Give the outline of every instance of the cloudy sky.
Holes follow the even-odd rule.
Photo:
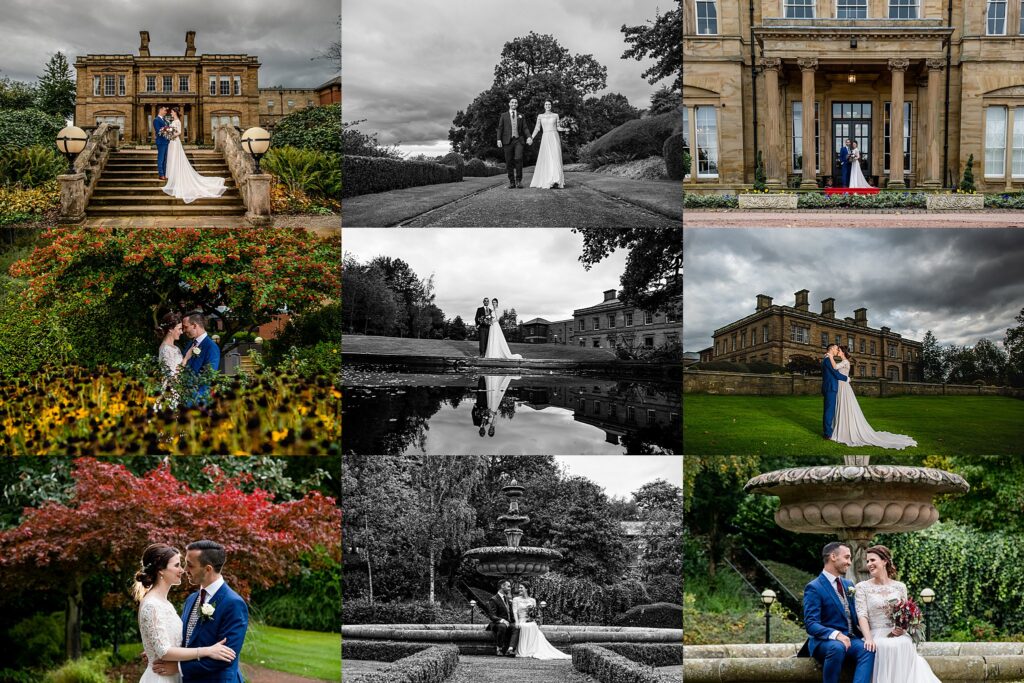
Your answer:
[[[122,0],[95,0],[73,3],[50,0],[4,0],[0,5],[0,24],[3,28],[3,39],[0,43],[0,72],[11,79],[35,82],[52,53],[63,51],[73,65],[76,56],[92,53],[138,54],[140,30],[149,30],[151,55],[184,55],[186,30],[196,30],[196,53],[247,53],[261,58],[260,86],[315,87],[335,76],[336,68],[326,60],[310,61],[338,39],[337,18],[340,13],[340,0],[298,0],[294,3],[265,0],[177,0],[171,3],[129,2]]]
[[[574,309],[601,303],[603,290],[619,288],[619,279],[624,268],[626,252],[619,249],[587,272],[577,260],[582,251],[582,236],[567,229],[554,228],[490,229],[477,228],[396,229],[348,228],[343,233],[343,249],[364,264],[379,254],[405,260],[422,279],[433,273],[437,304],[449,318],[460,314],[464,320],[471,320],[484,295],[498,298],[502,308],[514,308],[523,322],[538,316],[552,321],[570,318]]]
[[[557,456],[554,458],[567,470],[569,474],[583,476],[603,487],[607,495],[628,498],[630,494],[645,484],[660,478],[676,486],[682,487],[683,456]]]
[[[635,107],[649,107],[649,97],[660,84],[650,85],[641,75],[653,62],[620,59],[626,46],[620,27],[639,25],[674,8],[673,0],[516,0],[513,12],[504,11],[510,3],[490,0],[345,0],[343,36],[344,84],[344,113],[346,121],[366,119],[359,130],[379,132],[381,144],[402,143],[402,152],[436,154],[448,152],[448,132],[456,111],[465,109],[479,93],[490,88],[504,43],[533,32],[552,35],[572,54],[591,54],[608,69],[607,88],[596,95],[614,92],[624,94]]]
[[[822,298],[835,297],[836,318],[852,317],[854,309],[866,306],[869,326],[876,329],[883,326],[919,342],[930,328],[941,344],[972,345],[984,337],[1000,343],[1024,304],[1024,229],[698,229],[685,231],[684,348],[695,352],[712,345],[712,331],[754,312],[757,294],[772,295],[775,304],[793,305],[795,291],[809,289],[810,311],[820,312]]]

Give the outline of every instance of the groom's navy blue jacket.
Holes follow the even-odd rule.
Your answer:
[[[187,365],[188,369],[198,375],[202,372],[203,368],[207,366],[211,366],[216,370],[220,370],[221,353],[219,347],[208,334],[199,346],[200,353],[189,358]],[[197,401],[204,400],[209,396],[209,385],[201,385],[198,390],[195,398]]]
[[[838,388],[838,381],[848,381],[846,377],[832,366],[829,358],[825,357],[822,361],[822,385],[821,392],[824,398],[823,421],[823,436],[830,438],[832,434]]]
[[[193,631],[191,640],[185,641],[189,616],[200,592],[193,592],[186,600],[182,614],[182,637],[183,647],[209,647],[226,638],[225,645],[235,651],[236,657],[231,663],[208,658],[180,662],[183,683],[245,683],[238,667],[248,625],[248,607],[244,600],[225,583],[206,601],[215,607],[214,615],[209,619],[200,618]]]
[[[844,610],[836,589],[822,573],[805,587],[803,597],[804,624],[809,637],[808,646],[811,656],[824,641],[828,641],[833,631],[838,631],[852,638],[861,637],[857,622],[855,597],[849,593],[854,584],[845,578],[841,580],[847,592],[847,599],[851,613],[852,631],[848,627]]]

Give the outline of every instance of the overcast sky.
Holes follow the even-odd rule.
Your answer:
[[[483,296],[498,298],[501,308],[515,308],[522,322],[538,317],[553,321],[571,318],[573,310],[601,303],[603,290],[617,289],[628,252],[619,249],[587,272],[577,259],[582,252],[582,236],[564,228],[483,229],[472,228],[399,229],[393,228],[350,228],[343,231],[343,250],[364,264],[379,255],[400,258],[408,263],[422,280],[433,272],[437,306],[451,319],[460,314],[465,321],[471,321]]]
[[[883,326],[919,342],[930,328],[940,344],[972,345],[984,337],[1001,344],[1007,327],[1015,325],[1014,319],[1024,305],[1024,229],[714,229],[700,228],[685,230],[684,349],[695,352],[712,345],[712,331],[754,312],[758,293],[772,296],[774,304],[793,305],[795,291],[809,289],[810,311],[820,312],[822,298],[835,297],[836,318],[853,317],[854,309],[866,306],[869,326],[876,329]]]
[[[340,0],[297,0],[293,2],[262,0],[176,0],[170,3],[128,2],[124,0],[91,0],[77,3],[48,0],[4,0],[0,5],[0,25],[4,29],[0,47],[0,71],[11,79],[35,82],[53,52],[63,51],[73,66],[76,56],[92,53],[138,54],[140,29],[150,31],[150,51],[153,56],[184,55],[186,30],[196,30],[196,53],[246,53],[260,58],[260,86],[316,87],[336,75],[336,66],[323,59],[311,61],[338,39],[337,19],[340,11]]]
[[[494,71],[505,43],[533,32],[551,35],[572,54],[591,54],[608,69],[607,88],[596,95],[615,92],[625,95],[634,107],[647,108],[651,94],[661,85],[648,83],[641,75],[654,62],[620,59],[627,46],[620,31],[622,25],[636,26],[654,19],[659,8],[662,14],[675,8],[673,0],[518,0],[514,3],[486,0],[345,0],[343,36],[344,84],[344,116],[346,121],[367,120],[359,126],[363,132],[379,132],[381,144],[402,143],[402,152],[436,154],[448,152],[448,131],[457,110],[465,110],[475,97],[493,85]]]
[[[681,456],[556,456],[555,459],[572,475],[584,476],[604,488],[607,495],[627,498],[643,485],[661,478],[678,487],[682,487],[683,460]]]

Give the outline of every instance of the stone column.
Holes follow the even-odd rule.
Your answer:
[[[86,177],[84,173],[78,172],[71,174],[64,174],[57,177],[60,189],[60,205],[58,223],[79,223],[85,219],[86,198],[85,193],[85,183]]]
[[[271,214],[270,186],[271,176],[267,174],[251,174],[245,180],[247,190],[244,196],[247,209],[246,218],[251,225],[258,226],[269,226],[273,224],[273,218]]]
[[[762,152],[762,157],[765,167],[767,185],[772,188],[779,189],[784,185],[783,180],[784,158],[782,138],[783,107],[779,87],[779,71],[783,62],[778,58],[763,58],[760,62],[765,75],[766,104],[765,109],[765,148]]]
[[[818,64],[818,58],[802,58],[797,61],[802,71],[802,172],[801,189],[817,189],[815,154],[814,121],[815,86],[815,75]]]
[[[929,59],[925,61],[928,69],[927,94],[927,116],[925,130],[925,164],[926,168],[924,186],[931,188],[942,187],[944,170],[940,168],[941,159],[940,154],[940,137],[941,131],[939,125],[940,105],[940,90],[943,86],[942,81],[942,73],[945,67],[945,59]]]
[[[1013,179],[1012,172],[1013,150],[1013,138],[1015,111],[1018,107],[1012,106],[1007,106],[1006,134],[1005,167],[1005,183],[1004,190],[1008,192],[1012,191],[1012,185]]]
[[[888,65],[891,72],[892,80],[891,108],[890,113],[890,173],[887,187],[891,189],[905,189],[903,165],[904,155],[903,120],[904,94],[904,78],[905,72],[909,66],[909,60],[904,58],[888,59]]]

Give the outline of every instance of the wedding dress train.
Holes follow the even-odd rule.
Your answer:
[[[182,126],[180,120],[175,120],[170,125],[178,134],[168,145],[166,166],[167,182],[162,189],[166,194],[182,200],[187,204],[192,203],[197,199],[218,197],[226,193],[225,179],[217,177],[205,177],[196,172],[189,161],[181,143],[181,136]]]
[[[156,597],[145,597],[139,607],[138,619],[143,648],[148,660],[147,668],[140,679],[139,683],[181,683],[180,673],[170,676],[162,676],[152,670],[152,663],[165,655],[171,647],[181,647],[182,620],[170,602]]]
[[[836,412],[833,424],[832,440],[851,446],[878,446],[883,448],[900,450],[918,445],[916,441],[908,436],[886,432],[878,432],[873,429],[865,418],[849,381],[839,382],[836,404]],[[844,360],[837,365],[837,370],[845,376],[850,377],[850,361]]]
[[[531,607],[536,607],[536,600],[532,598],[518,598],[513,598],[513,606],[516,616],[516,622],[519,628],[519,638],[515,656],[533,658],[542,660],[563,659],[571,659],[571,655],[562,652],[550,644],[535,621],[528,621],[527,611]]]
[[[540,114],[534,132],[535,136],[539,127],[543,132],[537,160],[530,185],[531,188],[551,188],[554,184],[564,188],[564,176],[560,137],[557,128],[558,114]]]
[[[886,608],[889,600],[907,600],[908,592],[904,583],[892,580],[883,586],[871,580],[856,583],[856,602],[857,616],[867,618],[876,647],[872,683],[941,683],[932,672],[926,660],[917,653],[915,644],[909,633],[897,637],[888,637],[893,625]]]
[[[522,359],[522,354],[512,354],[504,336],[503,331],[497,321],[489,327],[487,346],[485,350],[484,358],[489,359]]]

